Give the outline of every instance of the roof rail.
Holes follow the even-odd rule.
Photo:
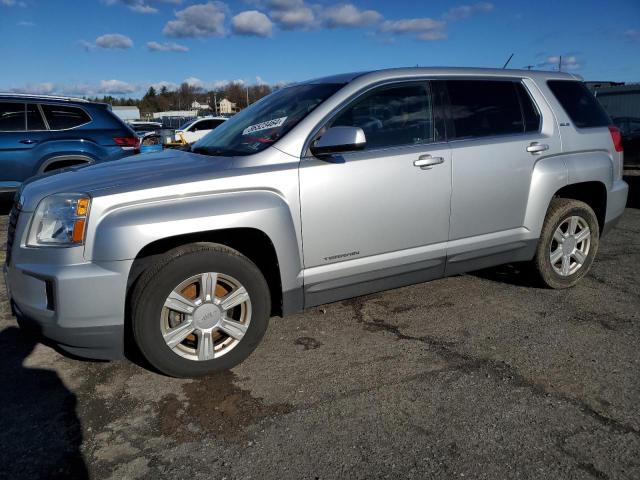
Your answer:
[[[91,103],[91,101],[83,98],[66,96],[49,95],[35,94],[19,93],[13,92],[0,92],[0,97],[17,97],[39,99],[44,99],[65,101],[82,102]]]

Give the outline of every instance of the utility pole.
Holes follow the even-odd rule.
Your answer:
[[[214,92],[214,108],[215,114],[217,117],[218,113],[217,96],[216,92]]]
[[[246,104],[248,108],[249,105],[249,91],[247,86],[246,88]]]
[[[561,55],[559,56],[558,71],[561,72],[562,70],[562,57]]]

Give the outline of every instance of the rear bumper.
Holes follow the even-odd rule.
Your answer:
[[[608,193],[607,202],[607,207],[604,227],[601,235],[606,235],[613,229],[620,219],[626,206],[629,187],[626,182],[622,180],[619,180],[614,182],[611,189]]]

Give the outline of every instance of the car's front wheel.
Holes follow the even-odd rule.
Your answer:
[[[247,258],[234,250],[222,245],[206,243],[199,243],[180,247],[170,252],[142,274],[132,295],[132,317],[134,337],[141,352],[151,365],[167,375],[178,377],[193,377],[231,368],[247,358],[261,341],[267,327],[270,311],[270,296],[268,286],[260,270]]]
[[[597,218],[591,207],[585,203],[577,200],[561,198],[554,198],[551,203],[546,216],[534,261],[534,266],[540,278],[545,285],[551,288],[558,289],[567,288],[575,285],[590,269],[599,246],[599,226]]]

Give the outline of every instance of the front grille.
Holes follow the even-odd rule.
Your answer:
[[[17,204],[14,203],[9,216],[7,235],[6,263],[8,265],[10,264],[12,248],[14,240],[16,228],[20,211]]]

